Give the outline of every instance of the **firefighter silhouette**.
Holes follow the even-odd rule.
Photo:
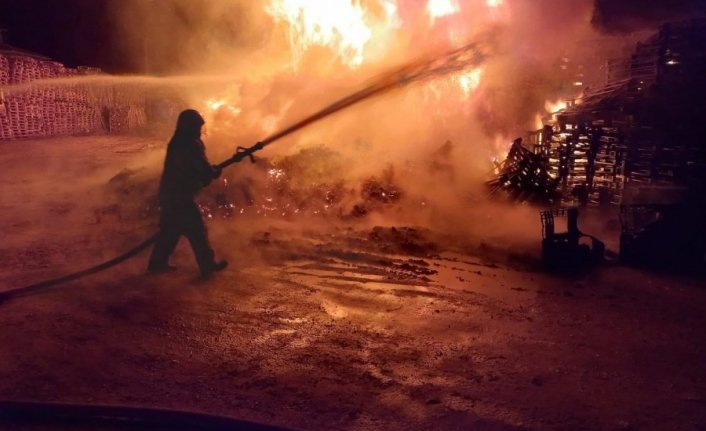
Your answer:
[[[226,260],[216,261],[208,239],[207,230],[194,199],[199,191],[221,175],[221,170],[208,162],[205,152],[205,147],[201,139],[202,127],[206,123],[197,111],[191,109],[181,112],[178,118],[175,132],[168,145],[159,191],[159,201],[161,209],[159,233],[149,261],[148,272],[161,273],[176,270],[169,263],[169,259],[182,235],[189,240],[202,276],[207,279],[213,272],[223,270],[228,265]]]

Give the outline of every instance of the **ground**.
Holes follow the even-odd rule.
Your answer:
[[[48,291],[0,303],[0,399],[148,406],[207,412],[300,429],[391,430],[461,429],[498,430],[706,430],[706,290],[702,281],[611,265],[574,278],[547,275],[522,262],[501,257],[486,246],[442,246],[434,230],[331,220],[310,221],[238,218],[212,221],[209,227],[214,248],[232,264],[210,281],[201,282],[185,240],[175,255],[178,272],[161,276],[145,275],[146,254],[108,271]],[[164,147],[157,141],[141,138],[86,137],[0,143],[1,212],[0,289],[9,290],[103,261],[141,241],[153,231],[156,215],[148,206],[141,210],[104,191],[109,178],[137,161],[158,166]]]

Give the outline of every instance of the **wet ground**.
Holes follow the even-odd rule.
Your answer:
[[[146,255],[107,272],[40,294],[0,303],[0,399],[10,399],[146,406],[201,411],[303,429],[385,430],[390,429],[533,430],[706,430],[706,290],[702,281],[649,273],[613,265],[572,279],[556,277],[532,270],[531,257],[519,262],[490,247],[451,241],[430,229],[378,223],[244,218],[210,222],[213,247],[232,264],[209,282],[198,281],[194,262],[185,240],[181,243],[174,262],[180,270],[164,276],[145,276]],[[138,138],[70,138],[0,143],[0,226],[4,236],[0,256],[0,289],[7,290],[107,259],[141,241],[153,231],[155,219],[149,209],[106,193],[104,186],[117,171],[138,161],[159,165],[160,143]]]

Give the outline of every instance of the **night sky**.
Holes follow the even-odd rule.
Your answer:
[[[79,65],[96,66],[112,72],[128,72],[136,69],[127,53],[121,53],[119,44],[113,43],[113,36],[116,32],[116,23],[111,19],[108,0],[0,0],[0,28],[7,29],[6,42],[14,46],[32,51],[49,57],[74,67]]]
[[[120,44],[114,41],[118,36],[116,21],[111,17],[109,5],[112,0],[0,0],[0,27],[8,30],[7,40],[10,44],[45,55],[71,66],[83,65],[100,67],[109,72],[140,72],[140,63]],[[596,0],[596,11],[593,22],[596,27],[609,32],[630,31],[662,21],[697,15],[703,15],[706,11],[706,0],[669,0],[657,1],[635,0]]]

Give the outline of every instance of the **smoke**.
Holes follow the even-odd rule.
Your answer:
[[[287,0],[250,1],[238,0],[120,0],[113,3],[120,45],[134,53],[133,61],[145,71],[158,74],[231,77],[230,82],[192,83],[180,87],[188,104],[206,113],[209,132],[206,141],[212,158],[227,157],[236,145],[248,146],[366,84],[373,77],[411,59],[433,55],[490,33],[495,51],[482,66],[384,96],[331,117],[275,144],[262,153],[275,167],[308,163],[296,170],[299,178],[289,184],[299,192],[323,185],[340,184],[345,196],[338,203],[346,215],[361,201],[363,183],[371,178],[405,191],[390,217],[470,233],[469,219],[483,222],[478,232],[514,232],[536,225],[534,211],[516,211],[513,215],[520,223],[494,216],[508,210],[487,201],[483,183],[492,169],[492,160],[502,157],[513,139],[537,127],[537,114],[545,114],[545,102],[578,96],[583,89],[573,86],[579,73],[583,84],[600,83],[602,61],[624,48],[626,41],[602,35],[595,24],[597,13],[593,0],[506,0],[502,1],[466,0],[439,2],[435,11],[427,1],[397,0],[334,1],[329,12],[318,2]],[[249,184],[251,196],[268,195],[267,171],[238,168],[226,174],[230,184]],[[335,169],[317,169],[311,158],[311,149],[333,165]],[[308,2],[316,5],[305,14],[301,9],[275,9],[289,5],[305,6]],[[352,7],[342,18],[334,14]]]

